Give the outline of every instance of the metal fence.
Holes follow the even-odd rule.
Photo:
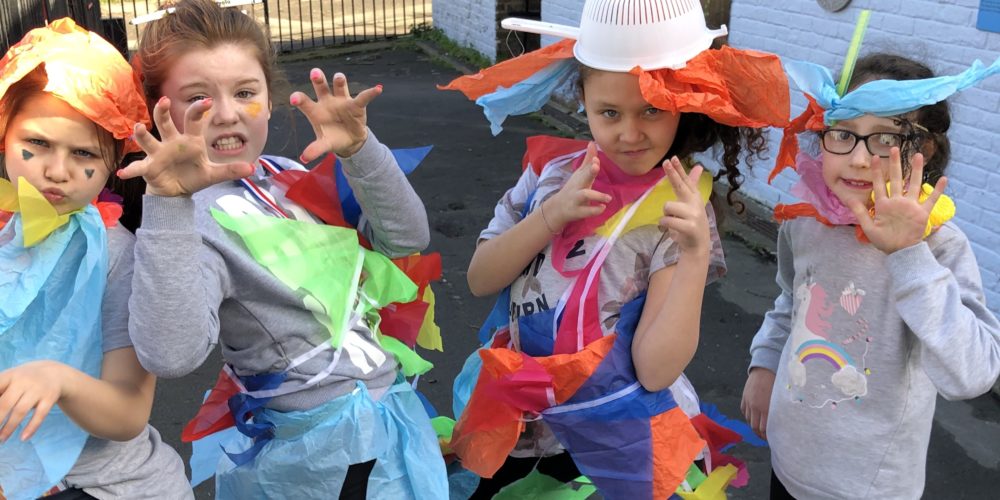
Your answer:
[[[98,32],[102,32],[101,20],[99,7],[94,1],[70,0],[0,0],[0,48],[5,49],[20,40],[26,32],[35,27],[43,25],[47,19],[56,19],[69,16],[74,18],[80,25]]]
[[[285,52],[303,48],[309,48],[388,38],[409,33],[414,27],[431,22],[431,0],[266,0],[261,3],[236,7],[268,27],[272,39],[280,51]],[[130,50],[134,50],[142,26],[131,26],[132,18],[158,10],[159,0],[100,0],[102,17],[117,20],[119,24],[126,26],[126,38]]]
[[[266,26],[278,50],[284,52],[302,49],[389,38],[409,33],[413,28],[432,24],[432,0],[265,0],[257,4],[232,7],[241,10]],[[4,51],[19,40],[28,29],[44,24],[45,18],[50,20],[69,15],[88,28],[103,35],[124,50],[135,50],[142,27],[130,24],[133,19],[159,10],[160,0],[0,0],[0,47]]]

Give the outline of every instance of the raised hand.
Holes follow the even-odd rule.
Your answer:
[[[331,89],[323,72],[315,67],[309,74],[316,96],[315,102],[302,92],[294,92],[290,97],[290,103],[301,111],[312,125],[316,139],[305,148],[300,157],[300,162],[307,163],[331,151],[342,158],[350,157],[359,151],[368,137],[366,106],[383,91],[381,85],[361,91],[355,98],[350,96],[346,76],[340,72],[334,75]]]
[[[893,148],[890,153],[888,191],[881,158],[873,156],[871,167],[873,171],[874,217],[870,215],[866,205],[857,200],[850,201],[849,207],[853,212],[866,236],[873,245],[884,253],[889,254],[922,241],[932,209],[947,185],[947,179],[942,177],[925,200],[921,202],[919,196],[923,189],[922,182],[924,158],[919,152],[913,156],[911,161],[912,167],[908,183],[904,183],[903,179],[901,159],[899,148]]]
[[[581,165],[571,176],[559,191],[544,202],[544,208],[539,207],[547,216],[546,221],[551,225],[550,230],[560,232],[571,222],[600,214],[605,210],[607,203],[611,201],[611,196],[591,188],[600,170],[600,161],[597,155],[596,143],[592,142],[588,145],[587,152]]]
[[[160,133],[161,140],[157,140],[141,123],[134,126],[134,138],[147,155],[145,159],[131,163],[117,173],[122,180],[142,176],[147,184],[147,194],[171,197],[189,195],[220,182],[246,177],[253,173],[253,166],[243,162],[221,164],[210,161],[208,157],[208,147],[203,136],[204,118],[212,106],[212,99],[205,99],[194,102],[186,110],[184,116],[184,133],[178,131],[169,114],[170,100],[164,96],[155,105],[153,115],[154,121]]]
[[[52,408],[59,400],[62,395],[62,377],[59,372],[63,364],[44,360],[31,362],[0,372],[0,423],[6,422],[0,429],[0,442],[7,441],[28,414],[33,410],[31,419],[22,432],[20,438],[23,441],[30,439],[42,423]]]
[[[711,246],[708,219],[705,207],[706,201],[702,199],[698,186],[703,169],[701,165],[695,166],[689,173],[685,172],[681,163],[676,156],[661,165],[678,199],[664,203],[663,211],[664,215],[659,222],[661,229],[667,231],[672,239],[677,242],[682,252],[708,252]]]

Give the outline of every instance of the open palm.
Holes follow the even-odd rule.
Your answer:
[[[934,206],[947,184],[947,179],[942,177],[924,201],[920,201],[920,195],[923,191],[922,180],[924,161],[923,155],[918,153],[911,160],[912,168],[909,178],[909,189],[904,188],[900,153],[898,148],[894,148],[890,154],[888,187],[884,174],[881,159],[877,157],[872,158],[874,203],[874,216],[870,215],[865,205],[855,199],[850,206],[867,238],[877,248],[887,254],[914,245],[923,239],[931,212]]]
[[[348,87],[346,76],[339,72],[334,75],[332,86],[328,84],[324,73],[318,69],[313,69],[309,75],[316,95],[315,101],[301,92],[294,92],[290,97],[291,104],[296,107],[306,116],[314,131],[316,139],[306,147],[300,157],[301,162],[307,163],[331,151],[341,157],[350,157],[362,147],[367,139],[366,110],[368,104],[382,92],[381,86],[372,87],[361,92],[355,97],[351,97]]]

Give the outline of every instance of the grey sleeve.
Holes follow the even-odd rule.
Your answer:
[[[987,308],[977,263],[968,240],[959,232],[945,226],[940,231],[950,232],[934,250],[925,242],[894,252],[886,258],[898,313],[918,340],[922,367],[941,395],[950,400],[974,398],[988,391],[1000,375],[1000,327],[995,316]]]
[[[378,141],[373,132],[369,130],[368,138],[360,150],[349,158],[340,158],[345,176],[353,191],[363,214],[362,233],[372,242],[374,249],[390,257],[399,257],[422,251],[429,244],[430,236],[425,207],[397,163],[389,148]]]
[[[129,335],[129,303],[132,287],[135,236],[119,225],[108,229],[109,266],[107,283],[102,302],[102,352],[108,352],[117,349],[131,346],[132,342]]]
[[[761,367],[776,372],[781,358],[781,353],[790,334],[791,326],[791,317],[793,305],[794,259],[790,243],[789,228],[787,224],[782,224],[779,230],[777,245],[777,269],[776,282],[782,291],[776,299],[773,308],[766,313],[762,324],[752,341],[750,349],[751,361],[749,368]]]
[[[187,197],[170,198],[147,195],[143,198],[142,224],[137,233],[134,274],[132,282],[133,292],[129,304],[130,311],[129,330],[140,362],[150,372],[160,377],[175,378],[188,374],[202,364],[216,344],[219,334],[219,308],[229,285],[228,275],[221,255],[205,242],[196,229],[194,201]]]

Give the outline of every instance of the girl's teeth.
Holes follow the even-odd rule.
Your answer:
[[[213,145],[215,149],[222,150],[232,150],[237,149],[243,146],[243,142],[240,138],[236,137],[227,137],[217,140],[214,145]]]

